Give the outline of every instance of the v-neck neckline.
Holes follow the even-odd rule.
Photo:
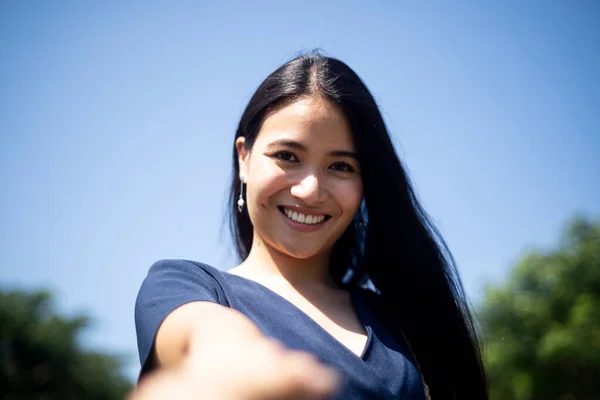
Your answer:
[[[361,352],[360,356],[352,351],[349,347],[344,344],[329,332],[314,319],[288,299],[259,282],[236,274],[229,273],[226,271],[221,271],[225,275],[238,278],[255,285],[260,288],[266,291],[273,296],[289,306],[315,327],[331,341],[335,343],[354,358],[365,362],[370,351],[373,339],[373,334],[371,326],[365,322],[365,318],[362,301],[356,297],[361,295],[355,290],[352,289],[348,290],[351,300],[352,308],[356,315],[359,322],[367,334],[367,338],[364,347]]]

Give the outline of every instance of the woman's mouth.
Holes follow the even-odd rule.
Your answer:
[[[278,206],[278,208],[286,217],[295,222],[307,225],[317,225],[322,223],[332,217],[326,214],[307,214],[298,212],[295,210],[287,208],[282,206]]]

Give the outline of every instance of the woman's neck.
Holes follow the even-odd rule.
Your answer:
[[[305,259],[295,258],[276,249],[263,242],[256,234],[249,255],[239,268],[245,270],[258,277],[270,280],[275,280],[282,279],[297,289],[317,286],[333,288],[338,288],[329,273],[329,263],[330,253],[321,254]]]

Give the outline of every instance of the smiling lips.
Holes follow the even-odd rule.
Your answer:
[[[308,225],[312,225],[319,224],[326,220],[329,216],[325,214],[318,214],[314,215],[301,213],[284,207],[280,207],[280,210],[290,219],[296,222]]]

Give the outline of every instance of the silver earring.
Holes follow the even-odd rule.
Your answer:
[[[243,209],[245,202],[243,198],[244,181],[245,177],[243,175],[241,176],[240,177],[240,192],[239,197],[237,203],[238,207],[238,211],[241,213]]]

